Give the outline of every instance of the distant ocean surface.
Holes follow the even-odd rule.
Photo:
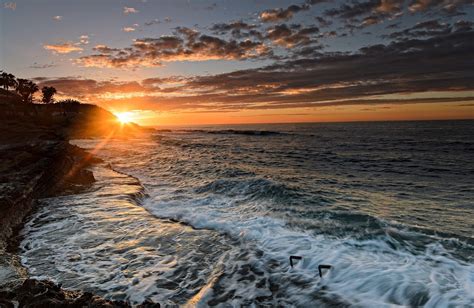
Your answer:
[[[218,126],[179,128],[158,131],[147,138],[127,140],[79,140],[74,143],[93,152],[107,162],[93,168],[97,181],[93,188],[79,195],[44,199],[42,209],[31,218],[23,232],[21,259],[34,277],[48,277],[68,288],[92,291],[110,298],[127,300],[138,303],[148,298],[163,304],[201,306],[276,305],[306,307],[347,306],[386,307],[394,305],[437,307],[474,307],[474,121],[428,121],[424,122],[393,122]],[[292,269],[289,263],[289,255],[303,256]],[[319,277],[319,264],[330,264],[332,268]]]

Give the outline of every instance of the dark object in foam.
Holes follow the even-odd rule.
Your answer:
[[[330,265],[319,265],[318,268],[319,275],[322,279],[322,269],[329,269],[333,267]]]
[[[331,269],[332,267],[333,266],[329,265],[322,264],[318,266],[318,269],[319,275],[322,279],[322,269]],[[297,256],[293,255],[289,257],[291,267],[293,268],[294,264],[293,265],[293,260],[301,260],[302,258],[301,256]]]
[[[293,268],[293,259],[297,260],[301,260],[303,258],[300,256],[290,256],[290,259],[289,257],[291,267]]]

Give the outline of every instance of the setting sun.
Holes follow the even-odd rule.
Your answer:
[[[125,124],[125,123],[129,123],[133,121],[133,117],[131,113],[129,112],[118,112],[120,113],[115,113],[115,115],[120,123]]]
[[[474,307],[474,63],[474,0],[172,0],[0,0],[0,306],[104,306],[115,307],[208,306],[375,307]]]

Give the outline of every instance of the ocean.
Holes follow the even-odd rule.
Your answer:
[[[41,209],[31,217],[22,232],[21,259],[33,277],[51,279],[66,288],[92,291],[107,298],[140,303],[147,298],[165,305],[211,306],[362,307],[416,306],[435,307],[474,307],[474,121],[416,121],[410,122],[331,123],[177,127],[158,131],[142,138],[123,140],[77,140],[73,142],[94,153],[106,162],[92,168],[97,181],[92,188],[80,194],[43,199]],[[319,276],[318,266],[322,264],[332,265]],[[302,256],[291,267],[289,256]]]

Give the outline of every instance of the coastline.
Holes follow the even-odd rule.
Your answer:
[[[58,106],[36,105],[11,105],[9,112],[0,114],[0,175],[0,249],[0,307],[47,306],[69,306],[126,307],[130,306],[127,302],[107,300],[88,292],[65,290],[51,281],[30,279],[26,268],[22,266],[18,254],[21,230],[28,217],[40,208],[39,198],[75,194],[91,186],[95,181],[94,174],[87,168],[102,161],[84,150],[68,142],[77,136],[85,138],[107,136],[117,133],[125,134],[140,131],[140,126],[120,127],[113,115],[93,105],[71,105],[68,111],[55,116],[51,110]],[[101,121],[107,124],[97,131],[92,130]],[[150,302],[145,302],[140,306],[145,307],[160,306]]]
[[[5,306],[26,305],[66,305],[81,306],[85,305],[125,307],[129,306],[126,302],[110,301],[87,292],[65,290],[51,281],[43,280],[29,279],[27,270],[22,266],[18,254],[19,234],[26,220],[39,206],[37,200],[40,198],[77,193],[93,184],[95,180],[91,171],[87,170],[88,166],[101,161],[82,149],[64,140],[29,140],[25,142],[3,145],[0,152],[5,163],[11,157],[24,163],[26,159],[30,162],[22,173],[17,171],[16,164],[10,162],[9,168],[3,163],[4,174],[3,179],[8,178],[9,189],[2,189],[0,196],[0,208],[3,214],[0,220],[0,304]],[[6,188],[4,182],[1,187]]]

